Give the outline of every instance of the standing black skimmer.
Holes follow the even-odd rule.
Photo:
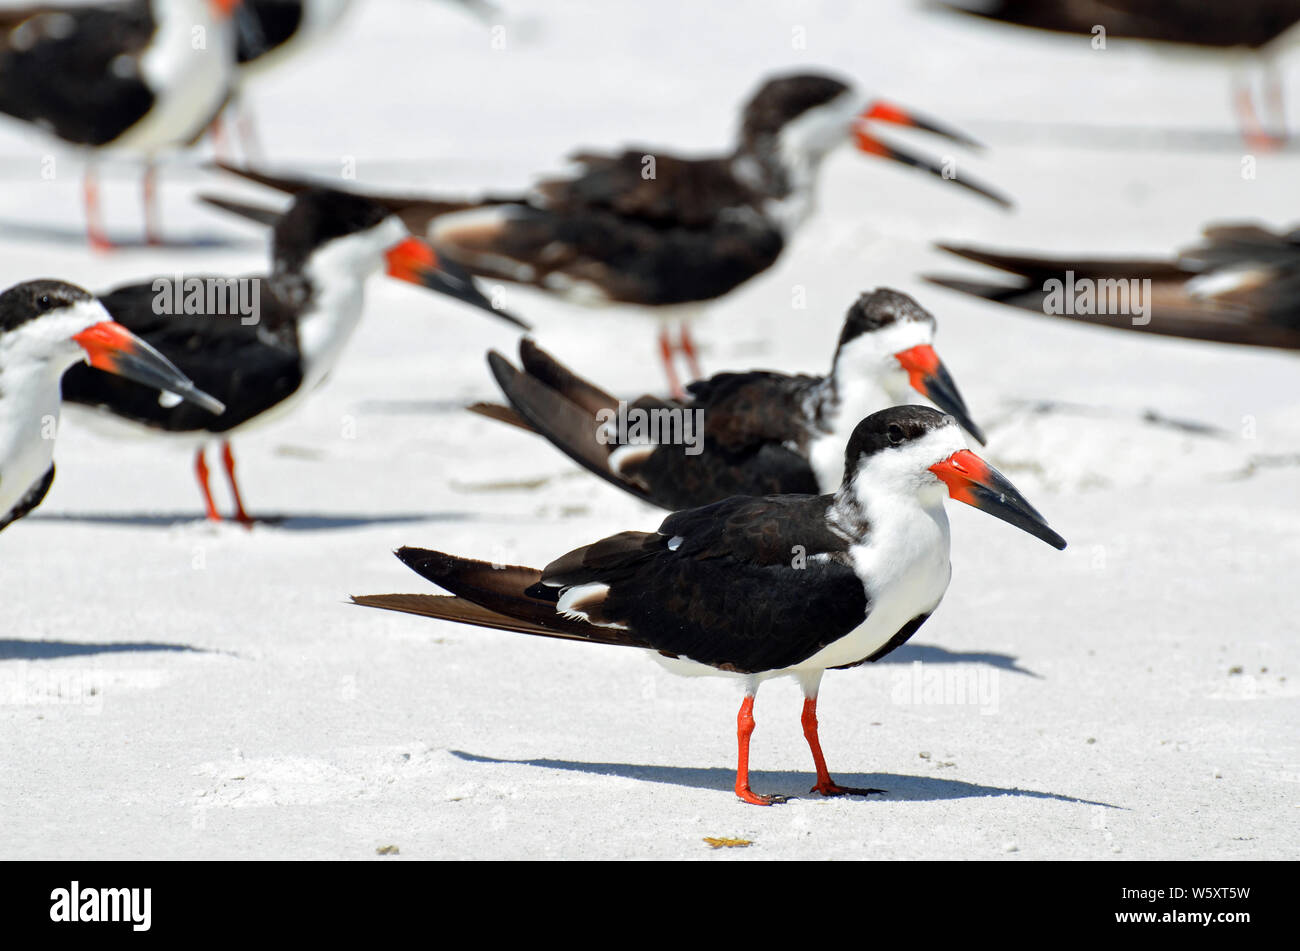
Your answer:
[[[227,100],[235,68],[235,33],[231,20],[241,0],[126,0],[94,6],[38,6],[0,12],[0,111],[37,125],[65,141],[96,151],[122,149],[146,156],[144,195],[146,227],[150,243],[158,243],[154,157],[162,151],[191,144],[207,129]],[[88,238],[97,249],[109,247],[100,218],[94,157],[87,158],[84,183]]]
[[[53,445],[60,409],[60,380],[69,367],[83,359],[104,372],[133,379],[156,396],[159,388],[192,403],[200,414],[223,413],[223,404],[197,389],[190,380],[156,350],[115,321],[93,296],[80,288],[59,281],[39,280],[19,284],[0,294],[0,530],[32,511],[46,496],[54,480]]]
[[[358,196],[321,189],[301,193],[274,226],[271,275],[240,278],[185,276],[184,301],[198,287],[194,306],[159,308],[160,288],[168,301],[182,297],[173,277],[119,287],[99,298],[117,321],[152,344],[227,406],[219,416],[204,415],[144,388],[89,368],[75,368],[63,378],[63,397],[68,403],[94,407],[150,431],[176,436],[198,444],[195,464],[209,519],[220,519],[209,488],[204,449],[206,442],[220,440],[239,522],[250,524],[236,480],[230,439],[235,432],[282,416],[323,381],[338,360],[362,315],[366,278],[386,267],[388,275],[448,294],[507,319],[478,292],[470,279],[443,272],[432,248],[409,234],[403,223],[379,205]],[[238,307],[255,300],[256,314]]]
[[[1017,276],[1018,281],[1004,283],[927,275],[926,279],[941,286],[1036,313],[1085,324],[1217,342],[1300,350],[1300,229],[1280,234],[1252,223],[1207,226],[1203,243],[1183,251],[1171,259],[1140,259],[1054,258],[994,252],[970,247],[939,245],[944,250]],[[1099,312],[1084,315],[1075,307],[1048,306],[1049,295],[1071,301],[1086,289],[1091,290]],[[1141,302],[1145,312],[1135,321],[1133,301]],[[1110,307],[1114,300],[1129,306]]]
[[[818,775],[814,791],[827,795],[874,791],[841,788],[830,777],[818,740],[816,706],[822,673],[880,659],[909,639],[938,606],[950,581],[949,526],[943,503],[948,497],[976,506],[1061,549],[1066,543],[1004,477],[967,448],[963,434],[953,418],[923,406],[884,409],[861,421],[848,441],[842,485],[832,494],[737,497],[670,515],[655,533],[623,532],[565,554],[542,570],[499,566],[423,549],[403,548],[396,554],[406,564],[453,596],[392,594],[356,597],[359,604],[502,630],[643,649],[675,673],[724,675],[742,681],[745,695],[738,716],[739,755],[735,792],[744,801],[765,806],[779,798],[756,795],[749,786],[748,758],[754,696],[762,681],[787,674],[798,679],[805,697],[802,722]]]
[[[1220,50],[1239,50],[1262,60],[1274,120],[1285,129],[1285,110],[1276,59],[1300,39],[1300,0],[1235,0],[1231,2],[1207,2],[1196,0],[977,0],[937,4],[946,9],[1007,23],[1054,32],[1094,36],[1103,27],[1106,38],[1130,39]],[[1248,75],[1240,75],[1235,84],[1234,99],[1244,138],[1258,146],[1276,145],[1287,137],[1284,131],[1270,135],[1263,128],[1253,102]]]
[[[689,385],[690,399],[680,402],[645,396],[628,405],[579,377],[525,338],[520,345],[521,371],[493,351],[488,364],[511,405],[477,404],[474,411],[539,432],[573,460],[635,496],[670,510],[701,506],[735,495],[833,492],[842,480],[845,447],[856,423],[880,407],[913,403],[918,392],[949,413],[982,444],[984,439],[949,374],[932,347],[936,319],[912,298],[897,291],[882,289],[862,295],[848,311],[830,371],[826,376],[790,375],[767,371],[723,373]],[[662,442],[619,442],[619,421],[654,420]]]
[[[686,320],[705,302],[722,296],[770,267],[812,209],[817,175],[823,159],[837,144],[852,140],[861,151],[922,169],[1009,208],[1007,198],[944,165],[885,143],[868,130],[869,120],[911,126],[972,147],[970,138],[882,101],[868,101],[841,80],[817,74],[797,74],[767,80],[744,107],[739,142],[731,154],[715,158],[684,159],[656,149],[635,147],[613,156],[581,151],[572,158],[581,167],[575,177],[542,180],[528,195],[467,200],[440,200],[417,197],[371,196],[399,214],[416,235],[426,235],[448,257],[476,276],[528,285],[589,305],[625,304],[650,309],[660,317],[681,319],[680,343],[672,343],[666,326],[661,328],[660,351],[674,396],[683,393],[671,359],[678,351],[685,356],[695,377],[701,375]],[[225,165],[226,170],[291,193],[309,185],[301,178],[270,175]]]

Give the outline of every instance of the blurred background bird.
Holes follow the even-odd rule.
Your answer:
[[[369,194],[399,214],[414,234],[427,235],[445,255],[478,277],[524,284],[587,306],[629,305],[662,319],[658,348],[673,396],[684,394],[673,357],[684,356],[692,379],[701,372],[689,324],[705,303],[723,296],[771,267],[815,206],[815,189],[822,160],[839,145],[852,142],[859,151],[926,171],[1007,209],[1008,198],[950,166],[885,142],[868,125],[877,122],[915,128],[966,146],[978,147],[970,137],[887,102],[866,97],[841,80],[817,73],[798,73],[767,79],[742,108],[739,139],[730,155],[690,159],[646,147],[632,147],[614,155],[585,151],[574,154],[575,175],[541,180],[529,194],[463,200]],[[307,178],[222,166],[246,178],[292,193],[312,184]],[[671,322],[680,327],[675,341],[668,332]]]
[[[225,104],[235,77],[236,23],[241,0],[125,0],[121,2],[79,6],[33,6],[0,10],[0,111],[87,151],[83,187],[88,241],[98,250],[112,247],[102,224],[95,160],[101,152],[122,150],[144,158],[143,201],[146,238],[151,245],[162,241],[156,201],[155,159],[162,153],[190,145],[201,137]]]

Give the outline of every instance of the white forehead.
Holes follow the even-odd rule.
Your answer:
[[[865,106],[861,96],[849,89],[826,102],[809,109],[788,123],[780,132],[779,147],[781,155],[788,163],[803,163],[812,158],[818,158],[846,140],[854,122]]]
[[[878,353],[896,354],[920,345],[931,344],[934,338],[935,324],[933,319],[896,320],[877,329],[860,334],[851,344],[861,341]]]

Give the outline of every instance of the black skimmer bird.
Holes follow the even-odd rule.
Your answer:
[[[131,379],[155,394],[161,389],[194,405],[198,414],[220,414],[225,406],[202,391],[154,348],[112,319],[101,303],[80,287],[54,280],[37,280],[16,285],[0,295],[0,531],[39,505],[52,485],[55,473],[53,458],[54,437],[60,413],[60,379],[73,364],[83,359],[103,372]]]
[[[241,0],[125,0],[93,6],[30,6],[0,13],[0,112],[30,122],[63,140],[95,152],[117,148],[146,156],[144,196],[146,226],[150,243],[158,243],[154,157],[162,151],[192,144],[208,128],[227,100],[235,70],[236,42],[232,20]],[[93,153],[87,160],[84,182],[88,237],[93,247],[109,248],[100,215]]]
[[[747,774],[754,696],[761,682],[778,676],[795,676],[805,695],[802,723],[818,775],[814,790],[826,796],[854,792],[832,781],[818,741],[816,707],[823,672],[878,660],[908,640],[939,605],[950,580],[949,527],[943,500],[952,498],[980,508],[1061,549],[1067,544],[1005,478],[970,450],[954,419],[926,407],[908,406],[881,410],[858,423],[848,443],[842,484],[833,494],[738,497],[669,515],[656,532],[624,532],[567,553],[541,569],[495,565],[417,548],[401,548],[398,558],[452,595],[400,594],[356,597],[358,604],[479,626],[557,638],[640,648],[676,673],[722,675],[742,681],[745,695],[738,716],[739,753],[735,792],[744,801],[765,806],[778,798],[754,794]]]
[[[796,74],[767,80],[744,106],[738,144],[728,156],[683,159],[657,149],[634,147],[614,156],[583,151],[572,157],[580,168],[573,177],[544,179],[527,195],[458,200],[372,195],[402,217],[414,234],[427,236],[449,258],[477,277],[527,285],[588,305],[622,304],[649,309],[662,318],[682,320],[679,343],[672,342],[666,326],[661,328],[660,351],[673,393],[682,394],[672,357],[683,353],[695,378],[701,374],[686,320],[705,302],[718,298],[771,267],[811,209],[821,160],[840,143],[852,141],[862,152],[917,167],[1009,208],[1008,199],[948,166],[883,142],[868,126],[873,121],[922,129],[968,146],[977,144],[966,136],[883,101],[866,99],[839,79],[817,74]],[[227,171],[291,193],[310,184],[305,180],[222,165]]]
[[[967,1],[937,4],[945,9],[1020,26],[1055,32],[1097,37],[1104,29],[1104,37],[1148,41],[1218,50],[1239,50],[1263,60],[1268,96],[1276,120],[1284,129],[1285,117],[1281,83],[1275,62],[1283,50],[1292,48],[1300,38],[1300,0],[1237,0],[1231,3],[1190,0],[982,0],[973,5]],[[1248,78],[1244,75],[1236,81],[1234,100],[1243,133],[1247,140],[1263,147],[1285,139],[1285,133],[1273,135],[1265,132],[1255,108]]]
[[[735,495],[833,492],[842,480],[845,445],[858,421],[884,406],[914,403],[918,392],[949,413],[982,444],[985,440],[934,348],[935,318],[912,298],[897,291],[882,289],[861,295],[848,311],[828,375],[790,375],[767,371],[724,373],[688,385],[689,399],[680,402],[645,396],[628,405],[574,374],[526,338],[520,344],[521,371],[496,352],[489,354],[489,366],[511,405],[476,404],[474,411],[539,432],[576,462],[633,495],[670,510],[701,506]],[[644,439],[620,443],[620,419],[625,434],[653,423],[660,442]]]
[[[1048,257],[995,252],[971,247],[940,245],[941,249],[1016,276],[1003,282],[926,275],[928,281],[961,292],[1044,315],[1085,324],[1217,342],[1300,350],[1300,228],[1283,234],[1245,223],[1206,227],[1202,244],[1183,250],[1171,259],[1115,259]],[[1072,305],[1085,292],[1092,294],[1093,306],[1082,309]],[[1143,310],[1135,317],[1135,303]]]
[[[494,309],[466,276],[442,268],[432,247],[411,236],[403,224],[383,207],[358,196],[321,189],[301,193],[274,225],[271,275],[240,278],[185,276],[178,288],[175,277],[117,287],[99,299],[116,320],[149,342],[226,405],[218,417],[200,413],[146,389],[89,368],[73,368],[63,379],[64,401],[102,411],[94,418],[119,418],[147,431],[170,435],[198,444],[195,466],[209,519],[220,519],[210,491],[204,445],[219,440],[239,522],[250,524],[236,480],[230,437],[244,428],[280,417],[324,380],[337,361],[361,318],[366,278],[386,268],[388,275],[445,293],[511,321],[510,316]]]

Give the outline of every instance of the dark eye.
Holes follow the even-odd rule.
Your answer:
[[[888,438],[891,444],[898,445],[904,441],[905,435],[903,429],[897,424],[890,424],[887,431]]]
[[[52,305],[51,298],[47,295],[42,295],[39,299],[38,304],[42,310],[48,310]]]

